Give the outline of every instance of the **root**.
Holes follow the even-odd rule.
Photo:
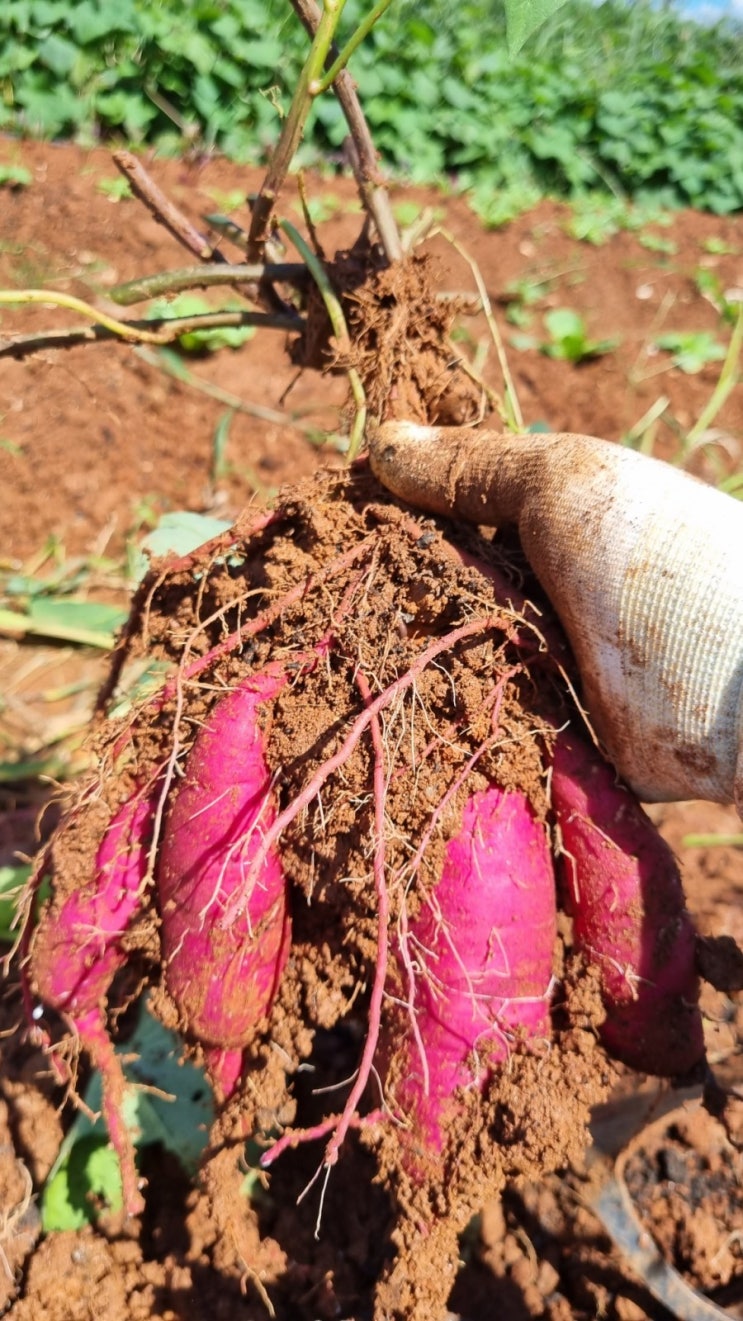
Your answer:
[[[386,794],[384,750],[378,713],[369,718],[374,758],[373,786],[374,790],[375,847],[373,868],[378,917],[377,953],[368,1016],[368,1027],[363,1051],[356,1078],[335,1131],[325,1150],[325,1165],[334,1165],[350,1123],[369,1080],[380,1033],[382,1006],[388,961],[389,898],[385,875],[385,804]],[[358,671],[355,678],[366,710],[372,707],[371,691],[365,676]]]
[[[245,622],[202,656],[186,664],[181,660],[177,674],[134,713],[128,724],[113,744],[111,756],[114,761],[120,757],[134,736],[139,722],[145,715],[154,716],[179,694],[185,684],[191,682],[226,657],[240,649],[248,638],[253,638],[277,622],[286,611],[319,585],[350,567],[370,549],[374,539],[370,534],[319,572],[311,574],[252,620]],[[196,636],[204,628],[203,623],[191,636],[188,646],[190,651]],[[214,618],[218,618],[224,613],[220,610]]]
[[[103,717],[118,686],[131,642],[139,630],[146,634],[146,623],[155,594],[167,579],[177,574],[191,572],[197,565],[202,568],[205,555],[210,565],[234,548],[238,542],[248,540],[280,520],[284,512],[276,509],[260,517],[243,533],[239,523],[185,555],[169,559],[162,569],[150,568],[135,591],[128,616],[111,657],[110,667],[105,680],[98,693],[93,716]]]
[[[398,695],[410,687],[430,663],[459,642],[485,632],[497,623],[496,617],[489,616],[470,621],[431,643],[412,663],[409,669],[373,700],[356,719],[340,748],[323,763],[301,791],[283,812],[279,814],[271,828],[265,835],[251,867],[246,888],[231,901],[219,924],[227,928],[237,919],[243,910],[252,885],[263,866],[269,853],[277,844],[285,830],[316,798],[326,781],[350,759],[364,733],[381,711],[390,705]]]
[[[72,1024],[93,1064],[101,1074],[103,1089],[102,1111],[111,1143],[119,1160],[121,1170],[124,1207],[127,1215],[133,1216],[141,1213],[144,1208],[144,1200],[140,1188],[139,1176],[136,1167],[132,1137],[127,1128],[123,1118],[123,1101],[127,1085],[119,1057],[116,1053],[107,1032],[101,1011],[96,1009]]]
[[[332,1115],[310,1128],[288,1131],[273,1143],[270,1149],[260,1157],[261,1168],[269,1168],[284,1152],[307,1142],[321,1140],[336,1129],[343,1115]],[[363,1116],[353,1112],[348,1119],[347,1129],[358,1129],[374,1125],[385,1117],[385,1112],[381,1109],[376,1109]],[[320,1169],[327,1165],[326,1160]]]

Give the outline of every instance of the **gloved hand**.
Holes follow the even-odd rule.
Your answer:
[[[597,438],[573,434],[505,435],[466,428],[435,428],[391,422],[371,430],[369,441],[371,469],[387,488],[416,507],[486,525],[516,524],[529,562],[553,604],[573,648],[590,719],[618,770],[642,799],[659,802],[696,797],[724,803],[734,801],[743,816],[743,504],[668,465]]]

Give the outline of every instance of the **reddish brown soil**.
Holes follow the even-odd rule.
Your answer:
[[[149,1170],[148,1206],[140,1232],[116,1226],[41,1238],[28,1186],[39,1192],[67,1122],[41,1057],[16,1037],[5,1043],[0,1089],[0,1310],[6,1298],[14,1320],[228,1317],[332,1318],[369,1316],[373,1283],[392,1256],[386,1191],[373,1183],[374,1157],[354,1139],[330,1182],[319,1244],[314,1239],[315,1211],[298,1217],[294,1200],[316,1168],[316,1153],[306,1148],[280,1161],[261,1227],[240,1213],[236,1174],[213,1167],[206,1191],[192,1190],[168,1162]],[[316,470],[318,450],[296,427],[235,413],[230,427],[226,471],[213,475],[214,434],[226,407],[166,375],[128,347],[101,345],[41,352],[22,362],[3,358],[1,558],[20,568],[53,535],[70,555],[120,554],[126,540],[163,509],[207,509],[229,515]],[[508,353],[526,421],[621,438],[663,392],[672,416],[657,427],[657,451],[671,458],[711,394],[720,366],[714,363],[695,376],[658,369],[665,360],[648,353],[650,339],[665,330],[718,331],[718,314],[697,293],[693,276],[702,265],[717,272],[723,289],[743,286],[743,253],[737,223],[684,212],[659,233],[677,245],[672,257],[657,256],[625,232],[596,249],[565,237],[565,211],[547,202],[497,235],[482,233],[465,206],[417,191],[416,201],[446,210],[446,225],[477,261],[496,308],[504,308],[509,283],[526,277],[552,280],[540,308],[568,305],[585,314],[591,338],[622,337],[616,352],[574,368],[533,351]],[[424,1248],[430,1274],[450,1272],[439,1293],[462,1318],[661,1318],[665,1315],[588,1209],[600,1162],[588,1160],[577,1113],[572,1120],[578,1141],[549,1161],[544,1155],[544,1116],[530,1109],[553,1091],[543,1080],[522,1103],[542,1151],[541,1168],[562,1167],[532,1183],[529,1161],[514,1162],[514,1176],[463,1234],[458,1274],[448,1239],[438,1259],[435,1240]],[[115,173],[105,152],[7,142],[2,148],[35,172],[31,188],[1,195],[0,284],[5,287],[49,287],[98,299],[108,284],[185,262],[172,240],[133,202],[111,203],[95,186]],[[638,1209],[677,1268],[736,1315],[743,1316],[739,1156],[712,1122],[694,1109],[635,1151],[625,1173]],[[259,334],[239,353],[226,352],[191,364],[193,374],[262,407],[295,410],[319,427],[336,428],[345,393],[345,379],[308,371],[296,378],[281,334]],[[703,934],[743,938],[743,853],[734,847],[686,848],[686,834],[734,833],[741,828],[734,810],[693,803],[652,810],[682,860],[687,894]],[[77,657],[6,642],[0,656],[12,710],[2,718],[24,752],[43,741],[38,690],[74,676]],[[153,174],[193,217],[222,205],[213,193],[255,187],[256,177],[222,161],[154,163]],[[596,1150],[615,1151],[664,1106],[669,1088],[624,1076],[595,1126]],[[704,990],[710,1058],[722,1086],[741,1089],[742,994]],[[714,421],[719,444],[691,464],[708,477],[739,470],[743,462],[743,400],[737,390]],[[343,205],[321,228],[326,252],[352,242],[358,230],[350,183],[312,179],[310,195],[339,197]],[[73,323],[70,312],[1,309],[2,333]],[[439,237],[429,244],[444,266],[443,287],[471,290],[469,269]],[[10,794],[3,854],[31,847],[30,814],[18,815]],[[348,1064],[346,1049],[329,1035],[322,1067],[331,1082]],[[468,318],[463,349],[488,344],[481,318]],[[17,988],[9,981],[2,1015],[9,1026],[19,1019]],[[711,256],[702,245],[710,236],[723,240],[733,254]],[[390,1309],[406,1306],[399,1271],[388,1299]],[[484,376],[497,391],[502,388],[491,348]],[[331,446],[320,457],[339,461]]]

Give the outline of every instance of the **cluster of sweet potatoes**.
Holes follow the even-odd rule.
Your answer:
[[[604,1006],[603,1041],[609,1054],[642,1071],[673,1075],[684,1074],[703,1054],[694,959],[694,935],[674,858],[639,805],[596,749],[578,716],[541,723],[547,811],[538,811],[523,790],[500,784],[492,770],[467,794],[469,765],[477,763],[478,749],[458,771],[458,824],[442,842],[437,883],[424,888],[408,917],[389,922],[384,863],[385,795],[396,769],[386,762],[381,717],[455,641],[487,631],[487,621],[470,621],[437,637],[429,625],[407,644],[415,654],[409,668],[375,691],[351,666],[360,701],[325,763],[291,799],[270,756],[268,731],[301,668],[294,654],[246,667],[231,687],[217,686],[184,754],[138,779],[135,763],[127,766],[129,792],[108,815],[91,872],[53,893],[30,938],[29,985],[42,1004],[61,1013],[104,1076],[104,1112],[122,1162],[127,1208],[135,1213],[142,1204],[130,1143],[120,1117],[123,1076],[106,1025],[112,984],[129,957],[128,935],[145,903],[156,912],[162,979],[186,1038],[200,1043],[220,1097],[229,1097],[241,1079],[244,1051],[264,1028],[292,953],[293,878],[282,847],[284,826],[297,822],[353,748],[368,738],[369,800],[374,803],[371,874],[379,910],[377,958],[372,963],[369,1033],[357,1087],[340,1128],[345,1133],[365,1082],[375,1077],[383,1121],[397,1121],[402,1146],[438,1154],[447,1142],[448,1120],[465,1092],[483,1088],[514,1050],[535,1049],[550,1041],[557,911],[561,906],[572,918],[574,945],[600,973]],[[484,565],[481,575],[497,602],[522,617],[526,604],[515,588]],[[333,629],[300,656],[305,669],[333,664]],[[529,663],[537,688],[549,654]],[[337,1128],[328,1150],[332,1162],[341,1146]],[[433,534],[416,526],[417,548]],[[430,831],[440,839],[434,803]],[[427,836],[410,845],[425,851]]]

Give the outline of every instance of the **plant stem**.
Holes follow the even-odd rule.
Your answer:
[[[224,260],[218,250],[211,245],[206,237],[197,230],[175,204],[170,201],[150,177],[144,167],[134,154],[126,150],[119,150],[111,154],[114,164],[128,181],[134,194],[143,202],[158,223],[163,224],[173,236],[199,259],[220,261]]]
[[[304,323],[296,313],[289,315],[247,311],[221,311],[182,317],[124,321],[110,316],[81,299],[51,290],[19,290],[15,291],[0,291],[0,304],[48,304],[79,312],[95,324],[88,327],[71,327],[60,331],[40,332],[0,342],[0,356],[23,357],[27,353],[43,347],[71,347],[81,342],[117,338],[133,344],[169,345],[183,334],[206,329],[255,327],[279,329],[285,331],[302,331]]]
[[[312,437],[319,429],[317,425],[311,425],[303,421],[301,412],[286,413],[259,405],[241,398],[215,384],[196,375],[179,359],[174,363],[159,351],[141,345],[134,350],[139,357],[149,365],[169,375],[182,384],[222,403],[229,409],[249,415],[272,424],[293,428]]]
[[[391,4],[392,0],[377,0],[377,3],[362,22],[345,45],[323,77],[310,87],[311,95],[318,95],[328,90],[332,85],[341,71],[344,70],[354,52],[365,39],[377,21]]]
[[[301,263],[259,264],[228,263],[224,262],[161,272],[120,284],[108,291],[108,297],[119,306],[127,306],[152,298],[189,289],[238,284],[262,279],[293,284],[305,284],[307,280],[307,271]]]
[[[259,260],[267,236],[270,220],[278,193],[283,183],[298,145],[314,98],[310,88],[316,82],[324,67],[345,0],[324,0],[323,8],[308,57],[300,74],[290,108],[267,174],[254,204],[248,238],[248,261]]]
[[[738,369],[743,343],[743,304],[739,309],[736,323],[731,338],[726,357],[713,393],[697,421],[687,436],[684,456],[710,426],[740,378]]]
[[[379,168],[378,157],[369,128],[359,101],[354,82],[347,70],[342,69],[332,87],[344,113],[355,150],[352,156],[351,163],[364,210],[372,217],[387,260],[391,264],[402,259],[403,251],[396,223],[392,214],[388,196]],[[321,13],[315,0],[291,0],[292,6],[309,35],[313,37],[320,21]],[[335,58],[337,51],[331,48],[331,55]]]
[[[504,382],[504,409],[503,420],[512,432],[520,432],[525,429],[519,399],[511,372],[503,341],[483,277],[476,262],[448,230],[440,226],[431,232],[431,236],[439,233],[468,264],[475,280],[481,304],[496,350]]]
[[[328,278],[324,266],[292,224],[282,220],[280,227],[288,236],[299,252],[318,287],[328,314],[339,352],[347,351],[350,346],[350,339],[341,304]],[[351,463],[357,456],[363,443],[367,413],[366,395],[359,374],[355,367],[347,367],[347,375],[356,407],[356,411],[350,433],[347,461]]]

